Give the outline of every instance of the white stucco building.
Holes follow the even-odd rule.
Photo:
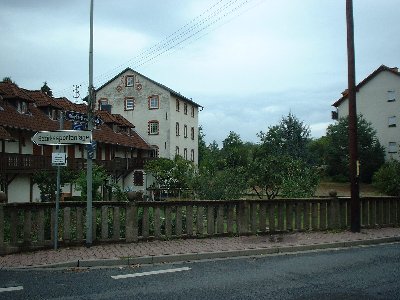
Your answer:
[[[371,122],[373,127],[376,131],[381,145],[385,147],[386,159],[394,158],[395,159],[400,159],[400,153],[399,149],[400,141],[400,85],[400,74],[397,67],[392,68],[382,65],[362,81],[356,87],[356,97],[357,115],[361,114],[367,121]],[[342,97],[336,101],[333,105],[337,110],[334,115],[339,118],[348,116],[348,96],[347,91],[342,93]]]
[[[198,164],[198,115],[199,111],[202,107],[190,99],[155,81],[129,68],[127,68],[110,80],[96,90],[96,109],[102,110],[106,110],[114,114],[119,114],[134,124],[136,132],[149,144],[154,148],[154,156],[173,159],[177,153],[184,158]]]

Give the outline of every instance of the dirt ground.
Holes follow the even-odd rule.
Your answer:
[[[328,196],[330,190],[336,190],[338,196],[350,196],[350,183],[346,183],[328,182],[322,181],[319,185],[315,194],[315,196]],[[379,193],[372,185],[368,184],[361,184],[360,187],[360,196],[380,196],[384,194]]]

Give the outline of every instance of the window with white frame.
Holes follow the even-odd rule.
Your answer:
[[[397,143],[395,142],[389,142],[388,147],[388,152],[391,153],[397,153]]]
[[[101,110],[103,105],[108,105],[108,99],[106,98],[102,98],[98,100],[99,109]]]
[[[157,95],[153,95],[148,98],[148,105],[149,109],[158,109],[159,107],[159,96]]]
[[[395,90],[388,90],[387,93],[387,101],[390,102],[394,102],[395,100]]]
[[[392,116],[388,117],[388,126],[391,127],[396,127],[396,116]]]
[[[134,75],[127,75],[126,78],[126,87],[133,87],[134,85]]]
[[[131,97],[127,97],[126,99],[125,97],[125,111],[132,110],[134,110],[135,99]]]
[[[153,120],[148,122],[148,134],[151,135],[158,135],[159,133],[159,122],[157,120]]]

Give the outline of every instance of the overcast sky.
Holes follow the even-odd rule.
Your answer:
[[[205,107],[199,114],[199,123],[203,126],[207,142],[215,140],[219,143],[232,131],[238,133],[244,141],[258,142],[257,133],[279,123],[290,111],[311,128],[312,136],[316,138],[324,135],[330,120],[331,105],[346,87],[347,77],[345,0],[139,0],[122,0],[116,1],[94,0],[94,83],[98,87],[127,67],[131,68],[165,85]],[[73,85],[81,85],[81,98],[87,95],[89,40],[89,1],[79,0],[0,0],[0,79],[8,75],[22,88],[39,89],[46,80],[56,96],[64,96],[74,101]],[[354,0],[354,11],[356,54],[356,74],[358,83],[382,64],[392,67],[400,65],[400,28],[399,24],[400,4],[398,0]]]

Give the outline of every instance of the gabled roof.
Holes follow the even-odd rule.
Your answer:
[[[99,91],[126,72],[130,71],[135,73],[141,76],[147,80],[160,87],[168,91],[172,95],[176,97],[178,97],[184,100],[197,107],[203,107],[192,100],[186,97],[177,92],[162,84],[153,80],[142,74],[128,67],[98,88],[97,87],[96,92]],[[86,101],[88,100],[85,100],[87,97],[83,100]]]
[[[52,98],[38,91],[31,91],[22,89],[12,83],[5,82],[0,82],[0,140],[13,139],[7,129],[21,129],[31,131],[51,131],[59,129],[59,121],[50,119],[39,107],[42,106],[50,106],[59,107],[60,109],[73,111],[83,113],[87,113],[87,106],[84,104],[76,104],[65,98]],[[98,142],[141,149],[151,149],[150,145],[145,142],[135,131],[115,133],[112,128],[104,124],[93,130],[93,138]],[[132,124],[120,115],[113,116],[107,112],[100,112],[102,118],[107,115],[108,120],[122,127],[126,127],[135,128]],[[30,102],[28,108],[28,113],[22,113],[18,112],[15,106],[9,103],[9,100],[22,100]],[[63,125],[64,129],[73,129],[73,122],[66,120]]]
[[[0,96],[7,100],[10,99],[19,99],[23,100],[27,102],[34,102],[34,101],[24,90],[20,88],[14,83],[6,81],[6,82],[2,81],[1,83],[0,81]]]
[[[39,90],[36,90],[32,91],[23,89],[35,102],[38,107],[53,107],[59,109],[63,109],[55,99],[51,97]]]
[[[386,71],[390,72],[391,73],[400,77],[400,74],[397,67],[395,67],[391,68],[384,65],[382,65],[372,73],[369,75],[356,86],[356,91],[357,91],[380,73]],[[348,97],[348,91],[347,89],[343,92],[342,93],[342,97],[332,104],[332,106],[337,107]]]

